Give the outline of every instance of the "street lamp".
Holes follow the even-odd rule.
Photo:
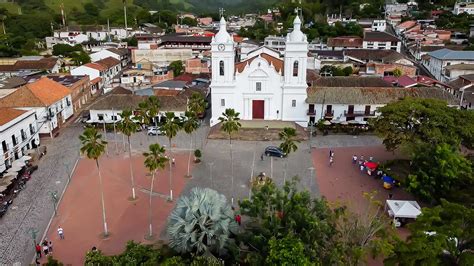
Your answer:
[[[213,183],[212,168],[214,164],[214,162],[209,162],[208,165],[209,165],[210,173],[211,186],[212,190],[214,188]]]
[[[53,205],[54,210],[54,214],[56,217],[57,213],[57,208],[58,198],[57,191],[51,192],[50,190],[50,194]]]
[[[310,172],[310,177],[309,175],[310,179],[309,188],[311,192],[312,183],[313,175],[315,168],[311,166],[311,167],[308,168],[308,169]]]
[[[309,153],[311,153],[312,143],[312,139],[314,127],[314,123],[315,122],[311,121],[309,123],[310,134],[309,141]]]

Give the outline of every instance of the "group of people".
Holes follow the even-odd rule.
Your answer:
[[[41,255],[47,256],[51,255],[53,252],[53,245],[52,241],[45,238],[41,244],[41,245],[37,242],[35,246],[36,256],[36,264],[40,266],[39,259],[43,256]],[[58,235],[61,240],[64,239],[64,231],[63,229],[60,225],[57,230]]]
[[[329,166],[332,166],[334,163],[334,152],[335,151],[331,150],[329,152]]]

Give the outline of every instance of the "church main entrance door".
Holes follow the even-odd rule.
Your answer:
[[[264,100],[253,100],[252,103],[252,118],[255,119],[264,119]]]

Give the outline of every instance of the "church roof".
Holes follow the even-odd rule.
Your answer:
[[[284,63],[282,59],[277,58],[265,53],[262,53],[258,55],[267,61],[268,63],[273,65],[274,66],[276,71],[279,72],[283,73],[284,69]],[[244,70],[246,65],[251,63],[254,59],[258,57],[257,55],[253,57],[246,60],[235,64],[235,70],[239,72],[239,73],[243,71]]]

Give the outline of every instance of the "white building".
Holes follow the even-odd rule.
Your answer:
[[[264,45],[272,49],[282,52],[286,51],[285,50],[286,45],[285,44],[286,40],[284,36],[266,36],[264,40]]]
[[[422,63],[434,77],[438,80],[442,82],[447,82],[456,78],[456,72],[447,71],[446,67],[459,64],[474,64],[474,51],[455,51],[448,49],[441,49],[433,52],[427,53],[423,58]],[[449,73],[449,75],[445,74]]]
[[[52,137],[66,120],[73,115],[73,110],[71,92],[68,88],[50,79],[44,77],[34,82],[26,84],[10,94],[0,99],[0,107],[4,107],[17,108],[23,110],[34,110],[38,125],[38,133],[51,136]]]
[[[390,50],[394,50],[400,53],[401,49],[401,41],[396,37],[386,32],[373,31],[369,31],[364,33],[363,44],[363,49],[373,49]]]
[[[12,108],[1,107],[0,110],[0,151],[2,155],[2,159],[0,161],[0,174],[6,170],[11,166],[13,161],[18,159],[24,155],[24,151],[29,149],[36,148],[40,143],[37,127],[37,123],[34,110],[23,110]]]
[[[106,49],[90,54],[91,60],[93,62],[94,62],[110,57],[114,58],[120,61],[121,61],[122,67],[125,67],[131,62],[129,54],[128,49],[124,48],[119,49],[115,48],[108,48],[110,49]]]
[[[386,29],[386,20],[382,20],[374,19],[371,26],[371,30],[374,31],[384,32]]]
[[[226,21],[221,17],[219,32],[214,37],[211,44],[212,62],[212,76],[211,85],[212,111],[211,126],[219,123],[218,119],[227,108],[231,108],[240,113],[241,119],[248,120],[258,119],[292,121],[305,126],[307,122],[306,110],[307,106],[305,102],[307,85],[306,80],[308,45],[306,35],[301,32],[301,20],[297,16],[294,21],[294,30],[287,35],[285,42],[285,57],[281,59],[270,54],[264,53],[264,48],[256,51],[258,54],[244,61],[235,63],[235,44],[232,38],[226,30]]]
[[[467,0],[469,1],[459,1],[455,3],[453,11],[453,14],[458,15],[462,13],[467,13],[471,15],[473,15],[474,13],[474,2]]]
[[[111,84],[115,76],[119,75],[122,69],[121,61],[111,57],[105,58],[92,63],[88,63],[84,65],[78,67],[71,70],[71,75],[88,75],[91,82],[97,82],[99,79],[99,88],[102,88]]]

